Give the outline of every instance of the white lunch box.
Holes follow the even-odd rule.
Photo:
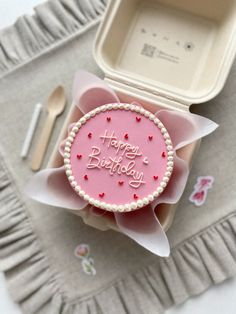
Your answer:
[[[157,1],[141,0],[111,0],[106,10],[105,16],[99,28],[94,47],[94,56],[98,65],[105,72],[105,80],[117,94],[122,102],[138,102],[144,107],[153,112],[161,108],[184,111],[188,111],[191,104],[201,103],[209,100],[219,93],[225,82],[235,56],[236,48],[236,0],[161,0]],[[72,212],[82,217],[85,223],[102,230],[112,229],[117,230],[114,222],[106,218],[90,215],[86,209]],[[172,223],[177,205],[162,204],[157,207],[156,213],[164,229],[168,229]],[[177,152],[179,156],[187,161],[190,166],[194,155],[199,145],[199,141],[183,148]],[[58,141],[59,143],[66,135],[68,125],[81,117],[81,112],[76,114],[72,106]],[[50,167],[59,167],[64,163],[55,149],[50,162]]]

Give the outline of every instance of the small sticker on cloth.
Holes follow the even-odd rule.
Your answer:
[[[94,266],[94,260],[89,256],[90,250],[90,249],[89,245],[85,244],[79,244],[75,249],[74,253],[77,258],[81,259],[81,262],[82,268],[85,274],[90,275],[96,275],[96,270]]]
[[[189,198],[189,201],[193,203],[194,205],[198,206],[202,206],[205,202],[207,197],[208,191],[213,186],[214,178],[211,176],[199,176],[197,179],[197,183],[195,184],[194,189],[192,193]]]

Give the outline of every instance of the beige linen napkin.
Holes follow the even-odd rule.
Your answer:
[[[45,103],[47,96],[57,84],[63,84],[70,96],[73,76],[77,68],[83,68],[96,74],[102,76],[92,57],[92,45],[96,29],[96,25],[105,6],[102,0],[87,1],[77,0],[48,2],[37,7],[35,17],[26,16],[19,19],[16,24],[0,33],[0,130],[1,134],[0,185],[0,269],[5,272],[9,288],[13,299],[20,303],[25,313],[48,313],[113,314],[133,313],[152,314],[161,313],[171,305],[181,303],[191,296],[201,293],[210,286],[220,282],[236,274],[236,215],[235,210],[236,192],[235,173],[236,169],[235,124],[236,108],[235,103],[236,63],[233,67],[230,76],[222,93],[211,102],[191,107],[193,111],[209,118],[220,124],[220,128],[213,134],[204,139],[193,166],[186,190],[178,207],[174,222],[168,234],[173,252],[169,258],[161,259],[148,252],[123,235],[113,231],[101,232],[86,225],[77,217],[63,210],[39,204],[29,200],[22,193],[25,182],[32,176],[27,160],[23,162],[19,156],[20,151],[34,105],[39,101]],[[215,179],[214,187],[209,191],[207,202],[199,209],[189,202],[188,198],[199,175],[212,175]],[[96,276],[88,275],[82,270],[81,261],[73,255],[75,247],[82,242],[90,245],[90,254],[94,261],[96,272]],[[57,122],[47,156],[51,154],[64,119],[65,114]]]

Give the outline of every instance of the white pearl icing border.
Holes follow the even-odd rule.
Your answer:
[[[67,177],[72,187],[79,196],[92,205],[105,210],[113,212],[127,212],[135,210],[143,207],[149,204],[163,192],[171,176],[173,169],[174,161],[174,153],[171,139],[166,129],[163,124],[155,115],[141,107],[136,105],[128,104],[109,104],[98,107],[83,116],[74,126],[70,132],[65,144],[64,153],[64,165]],[[77,183],[73,175],[72,170],[70,159],[70,155],[71,147],[75,137],[79,130],[88,120],[96,115],[101,112],[109,111],[110,110],[124,110],[136,112],[148,118],[160,129],[162,134],[165,141],[167,152],[167,166],[165,174],[157,189],[153,193],[142,199],[129,203],[122,205],[111,204],[101,201],[95,199],[86,194]]]

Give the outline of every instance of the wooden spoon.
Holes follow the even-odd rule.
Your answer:
[[[53,128],[56,119],[64,110],[66,103],[66,97],[64,88],[62,86],[58,86],[52,93],[49,98],[47,104],[46,111],[47,109],[47,117],[42,131],[37,145],[32,158],[31,167],[32,170],[35,171],[39,170],[42,164],[49,141]]]

